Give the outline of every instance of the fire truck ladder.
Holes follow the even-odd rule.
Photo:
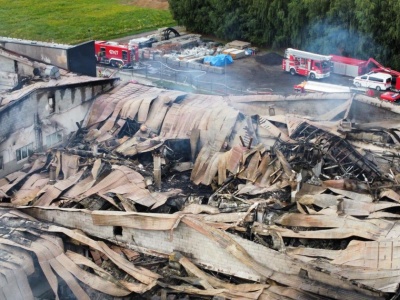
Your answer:
[[[310,59],[315,60],[321,60],[319,61],[327,60],[331,60],[332,56],[322,55],[304,51],[299,50],[290,48],[288,48],[287,50],[286,48],[285,54],[286,58],[289,58],[290,55],[300,58]]]

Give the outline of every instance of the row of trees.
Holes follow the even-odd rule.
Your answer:
[[[363,59],[374,58],[386,66],[400,70],[400,37],[400,0],[248,0],[169,0],[170,10],[175,20],[181,25],[186,26],[188,30],[205,34],[209,34],[225,40],[232,40],[236,39],[248,41],[259,46],[275,49],[291,47],[323,54],[336,54]]]

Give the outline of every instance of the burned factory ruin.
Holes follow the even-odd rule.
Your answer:
[[[139,82],[79,75],[43,62],[31,62],[8,50],[0,51],[0,58],[8,66],[0,99],[0,274],[0,299],[396,299],[399,293],[400,265],[397,255],[397,227],[400,233],[400,195],[399,134],[400,106],[367,95],[350,92],[246,95],[210,95],[163,88]]]

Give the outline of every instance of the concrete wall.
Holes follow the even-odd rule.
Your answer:
[[[37,60],[50,65],[54,65],[64,69],[68,69],[67,52],[67,48],[63,48],[44,46],[39,42],[33,42],[33,41],[29,44],[25,43],[21,43],[17,41],[4,41],[0,43],[5,49],[6,49],[32,59]]]
[[[5,51],[0,51],[0,90],[10,90],[17,86],[19,81],[23,77],[32,77],[34,68],[33,63],[21,57],[13,55]]]
[[[7,91],[12,89],[16,86],[18,85],[18,75],[15,73],[8,72],[4,72],[0,71],[0,91]]]
[[[96,77],[96,65],[94,45],[94,41],[90,41],[77,45],[67,45],[25,40],[0,37],[0,46],[7,50],[12,51],[30,59],[42,62],[46,64],[55,66],[78,74]]]
[[[8,90],[13,88],[13,87],[17,85],[18,81],[18,77],[15,71],[15,66],[16,68],[14,61],[0,55],[0,91]]]
[[[281,95],[256,95],[251,98],[251,101],[247,100],[243,101],[243,99],[250,99],[239,96],[229,96],[230,105],[247,115],[256,115],[267,116],[269,115],[272,108],[275,115],[281,115],[292,114],[313,117],[317,118],[319,116],[329,112],[333,109],[346,102],[351,98],[351,94],[322,94],[312,93],[314,94],[294,95],[285,96]]]
[[[21,63],[18,62],[17,64],[18,74],[21,76],[25,76],[29,77],[33,76],[33,66],[28,65]]]
[[[400,106],[396,104],[386,101],[384,101],[374,97],[370,97],[362,95],[357,95],[354,100],[352,104],[349,114],[349,120],[358,123],[381,122],[385,122],[391,121],[396,127],[396,122],[400,122]]]
[[[90,213],[77,210],[70,212],[53,209],[49,210],[43,210],[32,208],[22,211],[38,219],[52,222],[67,227],[81,230],[91,236],[102,239],[113,241],[118,244],[122,244],[132,249],[155,256],[167,256],[175,251],[179,251],[196,263],[208,269],[237,276],[243,278],[256,281],[262,281],[262,276],[255,271],[236,259],[218,244],[185,224],[180,222],[176,229],[169,231],[143,230],[123,227],[122,231],[122,235],[116,235],[113,226],[99,226],[93,225],[92,219]],[[273,252],[277,252],[255,243],[243,239],[237,236],[231,235],[234,240],[240,243],[253,258],[262,264],[267,263],[264,258],[269,256]]]
[[[0,70],[3,72],[7,72],[14,73],[15,71],[15,67],[14,60],[10,60],[9,58],[5,57],[4,57],[0,55],[0,66],[1,66]]]

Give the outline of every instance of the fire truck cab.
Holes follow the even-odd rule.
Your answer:
[[[138,45],[130,45],[120,44],[116,42],[106,41],[95,41],[95,56],[98,63],[110,65],[114,67],[128,67],[133,65],[133,63],[138,61],[139,56],[138,49]]]
[[[325,78],[330,76],[331,66],[331,56],[321,55],[309,52],[289,48],[285,50],[285,57],[282,63],[282,70],[289,72],[293,75],[297,74],[308,77],[311,79],[320,79]]]

